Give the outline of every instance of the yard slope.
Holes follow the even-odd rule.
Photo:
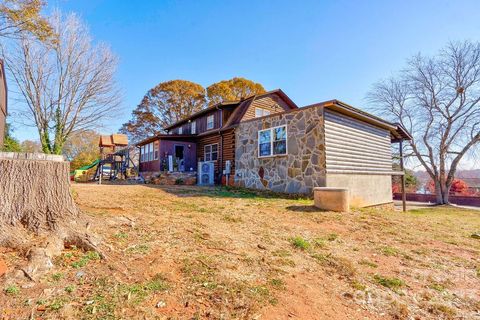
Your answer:
[[[78,319],[165,319],[169,318],[188,319],[389,319],[406,319],[411,316],[429,319],[473,318],[480,308],[480,240],[471,238],[472,233],[480,230],[480,213],[448,207],[412,211],[407,213],[371,209],[354,211],[348,214],[317,211],[311,204],[312,200],[283,198],[273,194],[234,189],[189,187],[183,186],[160,187],[145,185],[73,185],[73,194],[79,207],[94,219],[91,229],[105,237],[107,260],[102,260],[94,253],[81,251],[74,247],[65,249],[51,273],[37,283],[0,281],[3,291],[0,297],[0,318],[11,319],[33,315],[45,319],[67,318]],[[17,252],[1,250],[0,257],[10,268],[23,263],[23,256]]]

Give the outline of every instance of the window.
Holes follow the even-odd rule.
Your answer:
[[[214,115],[209,115],[207,118],[207,130],[215,128],[214,127]]]
[[[218,144],[209,144],[211,145],[206,145],[204,148],[204,161],[216,161],[218,158]]]
[[[155,141],[154,144],[154,160],[158,160],[159,156],[159,141]]]
[[[264,130],[259,132],[259,156],[270,156],[271,154],[271,131],[269,128],[268,130]]]
[[[261,117],[265,116],[270,115],[270,111],[262,108],[257,108],[259,107],[255,108],[255,117]]]
[[[191,122],[191,134],[196,134],[196,121],[192,121],[194,122]]]
[[[158,155],[159,157],[158,150],[158,141],[143,145],[142,147],[141,145],[140,162],[146,162],[156,160],[158,160]]]
[[[183,134],[183,127],[179,127],[178,130],[178,134],[181,134],[179,135]]]
[[[286,126],[280,126],[276,127],[259,131],[258,138],[258,153],[259,157],[265,157],[279,155],[287,155],[287,130]]]
[[[153,159],[154,148],[153,147],[153,143],[150,143],[149,146],[149,161],[152,161]]]

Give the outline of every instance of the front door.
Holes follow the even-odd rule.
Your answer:
[[[175,150],[175,156],[177,164],[178,171],[185,171],[185,167],[184,150],[184,146],[182,145],[176,145],[174,146]]]

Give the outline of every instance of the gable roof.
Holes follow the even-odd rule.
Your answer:
[[[412,136],[410,134],[403,126],[398,123],[392,123],[374,115],[366,112],[360,109],[354,107],[346,103],[336,99],[321,103],[325,108],[330,109],[363,121],[389,130],[392,136],[392,142],[397,142],[403,140],[412,140]]]
[[[350,116],[354,118],[388,130],[391,134],[392,138],[392,142],[398,142],[402,140],[412,140],[412,137],[404,127],[397,123],[393,123],[354,107],[337,99],[333,99],[286,111],[244,121],[245,122],[249,122],[281,115],[284,114],[296,112],[315,107],[321,107],[339,112],[339,113]],[[235,127],[239,125],[237,122],[230,127]]]
[[[227,107],[234,107],[235,109],[223,127],[225,128],[239,122],[252,102],[257,99],[270,95],[275,94],[279,96],[291,109],[297,109],[298,107],[280,88],[260,94],[256,95],[252,95],[243,99],[236,101],[225,101],[211,106],[207,108],[197,112],[188,117],[166,127],[164,127],[164,130],[168,131],[173,128],[196,118],[202,115],[210,112],[216,109]]]
[[[114,134],[110,135],[101,135],[99,139],[99,146],[102,147],[123,146],[127,146],[128,144],[128,137],[124,134]]]
[[[242,101],[237,108],[234,109],[234,110],[225,124],[224,127],[227,128],[241,121],[241,120],[249,107],[253,102],[255,100],[255,96],[252,96]]]

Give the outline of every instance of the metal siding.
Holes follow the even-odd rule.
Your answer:
[[[344,171],[353,172],[388,172],[392,171],[392,163],[390,135],[389,131],[332,111],[325,110],[325,133],[326,155],[326,166],[327,172],[340,172]]]

